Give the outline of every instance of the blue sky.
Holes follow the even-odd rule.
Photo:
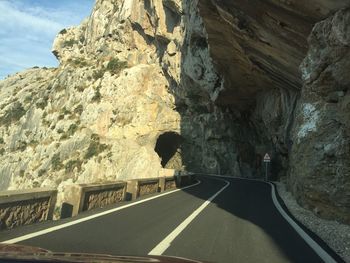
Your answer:
[[[0,0],[0,79],[4,78],[8,75],[35,66],[45,66],[50,67],[59,65],[51,51],[52,43],[57,33],[63,28],[79,24],[85,17],[89,16],[92,10],[95,0]]]

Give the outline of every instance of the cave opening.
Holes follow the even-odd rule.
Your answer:
[[[165,132],[158,137],[155,148],[156,153],[158,154],[161,159],[161,164],[163,168],[166,167],[167,164],[177,152],[181,144],[182,140],[182,138],[178,133],[174,132]]]

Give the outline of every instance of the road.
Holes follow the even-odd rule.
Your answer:
[[[271,195],[271,186],[261,182],[236,179],[223,179],[205,176],[199,176],[200,184],[186,189],[141,202],[133,203],[128,207],[87,220],[91,216],[123,205],[119,205],[82,214],[76,218],[22,227],[10,231],[0,232],[0,242],[23,236],[23,240],[15,243],[40,247],[59,252],[80,252],[143,256],[153,251],[159,252],[159,247],[163,247],[162,254],[212,262],[311,262],[324,262],[316,253],[282,216],[273,203]],[[321,242],[320,244],[334,259],[339,260],[335,254]],[[170,234],[172,238],[169,246],[163,246],[164,241]],[[49,229],[46,234],[36,235],[37,231]],[[217,193],[217,197],[210,202],[204,202]],[[52,227],[61,226],[66,226],[51,232]],[[31,238],[25,236],[34,233]],[[73,223],[81,219],[80,223]]]

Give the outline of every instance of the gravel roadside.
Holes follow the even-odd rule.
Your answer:
[[[275,182],[278,192],[280,196],[283,200],[285,204],[293,215],[296,218],[308,228],[318,235],[321,238],[335,251],[346,261],[344,262],[350,263],[350,225],[342,224],[335,221],[331,221],[319,218],[312,212],[301,207],[296,201],[290,192],[287,191],[284,183],[279,182]]]

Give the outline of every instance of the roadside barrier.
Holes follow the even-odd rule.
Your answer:
[[[162,169],[157,178],[146,178],[123,181],[95,184],[73,184],[65,186],[62,205],[56,208],[57,190],[53,189],[36,188],[28,190],[4,191],[0,192],[0,230],[7,229],[11,229],[23,225],[31,224],[48,220],[52,220],[55,208],[60,210],[59,217],[62,219],[77,216],[79,213],[121,202],[134,200],[147,195],[182,187],[193,183],[195,179],[195,175],[191,173],[169,169]]]

